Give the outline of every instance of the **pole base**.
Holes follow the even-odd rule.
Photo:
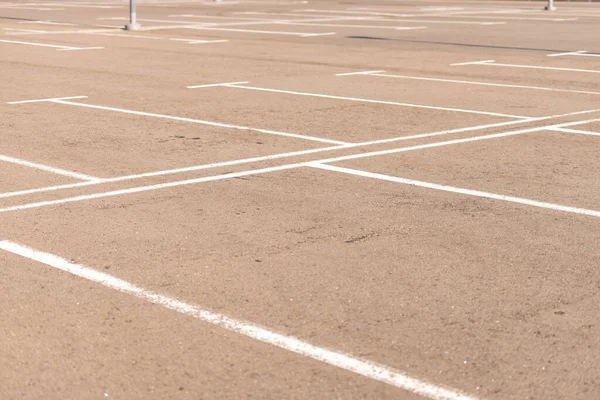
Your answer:
[[[556,7],[554,6],[546,6],[545,5],[544,10],[549,11],[556,11]]]
[[[139,23],[129,23],[131,24],[126,24],[124,28],[126,30],[132,31],[133,30],[138,30],[142,27],[141,26]]]

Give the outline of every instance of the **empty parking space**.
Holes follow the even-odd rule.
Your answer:
[[[542,131],[518,135],[500,140],[492,140],[460,146],[451,146],[419,152],[409,152],[393,155],[340,162],[342,166],[388,175],[445,185],[478,190],[586,208],[598,209],[597,182],[595,175],[598,168],[596,154],[599,147],[597,137],[549,131]]]
[[[368,355],[369,359],[482,395],[501,393],[509,397],[524,392],[544,397],[544,387],[528,388],[507,378],[510,372],[528,379],[556,380],[553,390],[568,391],[569,376],[562,375],[562,369],[579,363],[577,351],[568,359],[558,350],[580,335],[563,327],[565,319],[584,326],[592,320],[571,314],[576,304],[594,293],[595,220],[533,208],[410,187],[331,172],[307,169],[154,193],[68,205],[42,214],[23,210],[4,218],[21,220],[21,226],[37,222],[37,232],[16,230],[9,235],[35,248],[41,248],[137,284],[222,313],[256,323],[353,354]],[[57,229],[70,232],[48,243],[46,234]],[[219,199],[234,190],[237,194],[224,208]],[[553,249],[568,243],[570,250],[557,254]],[[97,237],[91,249],[86,236]],[[559,368],[551,366],[555,359],[562,360]],[[542,327],[535,322],[547,314]],[[437,365],[435,373],[428,369],[432,362]],[[369,192],[368,198],[356,194]]]
[[[329,393],[345,393],[349,398],[360,392],[368,398],[393,397],[417,399],[388,386],[365,378],[355,378],[353,374],[287,353],[200,322],[196,320],[83,280],[15,255],[2,254],[3,278],[2,300],[4,311],[1,320],[7,337],[0,346],[1,355],[12,366],[1,370],[3,396],[29,398],[41,393],[49,397],[70,397],[75,390],[78,397],[93,398],[119,397],[140,398],[146,397],[194,399],[199,396],[214,397],[239,397],[254,396],[264,398],[287,397],[291,389],[299,399]],[[61,319],[53,318],[57,308],[61,310]],[[282,368],[290,372],[283,375],[278,374]]]
[[[36,187],[71,183],[80,181],[78,179],[45,171],[22,164],[20,159],[5,156],[0,158],[0,177],[0,191],[5,192],[15,190],[21,190],[30,189]]]
[[[0,297],[6,311],[0,319],[6,338],[0,348],[0,398],[344,398],[461,400],[541,398],[587,400],[599,393],[596,306],[598,298],[598,152],[600,144],[597,25],[600,9],[592,5],[558,3],[557,12],[543,12],[541,2],[390,2],[346,4],[342,2],[139,0],[137,14],[142,29],[127,32],[128,3],[110,0],[73,1],[0,1],[0,227]]]
[[[69,104],[53,103],[49,106],[33,104],[12,105],[13,107],[40,108],[37,118],[18,125],[6,147],[14,152],[18,150],[22,157],[36,157],[46,163],[57,165],[106,178],[200,164],[206,164],[240,158],[258,157],[278,153],[307,150],[341,144],[310,136],[289,137],[294,133],[259,131],[250,127],[225,124],[221,126],[216,122],[190,118],[173,119],[168,115],[141,115],[107,109],[92,109]],[[87,104],[91,99],[71,100],[75,104]],[[54,149],[50,152],[41,151],[49,146]],[[38,133],[32,137],[32,130]],[[130,153],[135,148],[135,154]]]

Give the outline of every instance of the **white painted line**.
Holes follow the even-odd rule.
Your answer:
[[[293,22],[289,22],[273,22],[276,24],[286,25],[301,26],[331,27],[354,28],[377,29],[405,30],[413,30],[426,29],[426,26],[393,26],[371,25],[342,24],[333,24],[315,23]]]
[[[255,30],[244,29],[224,28],[213,27],[195,26],[185,26],[180,28],[199,30],[225,31],[230,32],[255,33],[263,34],[282,35],[306,37],[312,34],[309,33],[295,32],[275,31]],[[334,33],[327,33],[330,34],[336,34]]]
[[[232,17],[219,16],[205,15],[193,15],[189,14],[179,15],[169,15],[169,17],[199,18],[204,19],[232,19],[238,21],[250,21],[254,23],[271,23],[287,21],[309,22],[324,21],[335,21],[352,20],[356,20],[359,18],[349,17],[333,17],[328,15],[320,16],[324,18],[316,19],[315,16],[313,15],[308,16],[304,14],[290,14],[278,13],[275,15],[284,16],[294,16],[313,17],[300,20],[296,19],[295,20],[285,19],[285,20],[265,18]],[[268,13],[256,13],[259,14],[270,14]],[[233,13],[236,14],[241,14],[239,13]]]
[[[358,72],[344,73],[336,74],[336,76],[341,76],[360,75],[368,75],[372,74],[386,72],[382,70],[374,70],[372,71],[362,71]]]
[[[97,182],[84,182],[72,184],[54,186],[3,193],[0,193],[0,198],[4,198],[50,191],[60,190],[105,183],[115,182],[180,173],[189,172],[219,167],[229,166],[297,156],[305,155],[354,147],[360,147],[402,141],[439,136],[456,133],[466,132],[524,123],[529,121],[518,120],[520,121],[511,121],[446,130],[429,133],[375,140],[353,144],[341,145],[330,147],[290,152],[228,161],[159,171],[103,179]]]
[[[327,32],[325,33],[310,33],[301,35],[301,37],[310,37],[323,36],[327,36],[336,35],[336,32]]]
[[[98,34],[101,33],[109,33],[118,31],[121,28],[113,27],[98,29],[81,29],[77,30],[73,29],[69,30],[38,31],[28,30],[20,30],[17,32],[7,32],[7,35],[21,36],[30,35],[62,35],[66,34],[69,35],[73,34],[94,33]]]
[[[448,24],[456,24],[479,25],[495,25],[506,24],[506,21],[483,22],[469,21],[448,21],[438,20],[408,19],[402,19],[394,18],[394,21],[405,22],[427,23]],[[330,10],[295,10],[293,11],[312,12],[332,13],[339,14],[357,14],[366,15],[385,16],[399,17],[406,16],[403,14],[398,14],[382,13],[372,12],[352,11]]]
[[[200,26],[205,25],[214,25],[214,23],[208,23],[189,21],[174,20],[154,19],[145,18],[141,18],[137,21],[146,22],[157,22],[164,23],[177,24],[179,25],[171,25],[177,27],[181,27],[179,24],[188,25],[194,26],[196,25]],[[126,17],[104,17],[100,18],[97,18],[97,20],[103,20],[122,21],[126,21],[129,19]]]
[[[452,21],[447,22],[438,20],[433,21],[431,20],[420,20],[412,19],[412,17],[422,16],[427,16],[427,14],[403,14],[404,17],[411,17],[410,19],[387,18],[375,16],[333,16],[341,21],[345,20],[350,21],[354,20],[382,22],[420,22],[443,23],[453,23],[483,25],[493,25],[504,24],[507,23],[503,21],[491,22],[461,21],[452,22]],[[286,13],[264,12],[237,12],[235,14],[273,15],[280,16],[308,17],[315,16],[326,17],[329,15],[324,15],[300,13]],[[498,16],[482,17],[480,18],[494,19],[498,19]],[[310,21],[307,19],[305,20],[295,20],[292,22],[297,22]],[[513,19],[511,18],[507,18],[502,16],[503,19]],[[479,18],[477,17],[467,17],[470,18]]]
[[[212,168],[236,165],[277,159],[311,154],[321,152],[331,151],[353,147],[361,147],[380,144],[446,135],[450,134],[480,130],[525,123],[531,121],[527,120],[519,120],[517,121],[512,121],[445,130],[436,132],[369,141],[365,142],[314,149],[297,151],[228,161],[159,171],[103,179],[97,182],[83,182],[72,184],[54,186],[3,193],[0,193],[0,198],[4,198],[38,193],[43,192],[74,188],[104,183],[115,182],[180,173],[190,172]],[[534,120],[542,120],[548,117],[543,117]]]
[[[161,37],[150,36],[142,35],[138,35],[126,33],[121,34],[115,33],[90,32],[76,32],[74,33],[85,34],[93,35],[106,36],[118,37],[135,38],[143,39],[156,40],[164,40],[167,38]],[[185,40],[190,40],[188,39],[182,39]],[[174,40],[176,39],[172,39],[170,40]]]
[[[12,32],[25,32],[35,34],[35,33],[40,34],[44,34],[48,32],[49,31],[39,30],[26,29],[8,28],[3,28],[3,30],[8,31],[9,31],[8,34],[10,34]]]
[[[180,121],[213,126],[232,129],[244,130],[281,136],[290,137],[307,140],[332,144],[349,144],[346,142],[310,136],[271,130],[262,129],[216,122],[210,121],[187,118],[178,117],[167,115],[130,110],[112,107],[108,107],[60,100],[53,100],[52,102],[68,105],[111,111],[135,115],[160,118]]]
[[[471,62],[455,63],[450,65],[452,66],[456,66],[473,65],[477,65],[482,64],[493,63],[496,61],[494,60],[484,60],[482,61],[475,61]]]
[[[565,124],[560,124],[529,128],[513,131],[504,132],[485,135],[445,141],[412,146],[385,150],[362,153],[314,161],[316,163],[332,163],[349,160],[397,153],[451,145],[500,138],[529,133],[547,130],[551,128],[567,126],[573,123],[567,123]],[[582,123],[596,122],[597,118],[592,120],[584,121]],[[553,117],[544,117],[536,120],[548,119]],[[600,110],[593,110],[597,112]]]
[[[600,132],[596,132],[581,130],[576,130],[572,129],[562,128],[558,127],[560,128],[555,128],[549,129],[549,130],[567,133],[571,133],[578,134],[596,136],[600,136]]]
[[[331,19],[335,18],[338,20],[342,21],[346,20],[350,21],[365,20],[383,20],[383,19],[371,17],[345,16],[317,15],[316,14],[296,13],[269,12],[233,12],[232,14],[260,15],[270,15],[281,16],[290,17],[288,16],[297,17],[301,17],[305,19],[296,19],[292,21],[300,22],[305,21],[309,21],[315,17],[329,18]],[[277,21],[277,19],[255,18],[231,17],[231,18],[242,19],[246,19],[264,21]]]
[[[303,96],[333,99],[369,103],[393,105],[416,108],[431,109],[446,111],[458,112],[509,118],[525,119],[529,119],[530,117],[482,111],[453,108],[422,105],[415,104],[386,101],[358,98],[322,94],[273,89],[238,85],[227,85],[227,87],[237,88],[249,90],[270,92],[288,94]]]
[[[85,48],[81,48],[63,49],[58,49],[58,51],[74,51],[87,50],[104,49],[104,47],[87,47]]]
[[[432,148],[456,144],[499,138],[547,129],[544,127],[537,127],[510,132],[506,132],[462,139],[458,139],[400,148],[356,154],[307,162],[297,163],[265,168],[198,178],[153,185],[118,190],[47,201],[37,202],[12,206],[0,209],[0,213],[55,205],[81,201],[122,195],[193,184],[240,177],[303,167],[313,163],[330,163],[347,160],[375,156]]]
[[[220,43],[229,42],[229,40],[196,40],[188,42],[188,44],[203,44]]]
[[[600,109],[595,109],[593,110],[587,110],[562,114],[553,115],[539,118],[536,119],[538,120],[547,119],[560,118],[558,117],[570,116],[586,114],[591,113],[600,112]],[[568,126],[582,124],[591,122],[595,122],[598,120],[596,119],[592,119],[592,120],[572,122],[573,123],[568,123],[556,125],[560,127],[564,126]]]
[[[227,42],[230,40],[224,40],[226,39],[220,40],[200,40],[186,39],[176,38],[172,38],[169,40],[176,41],[183,41],[188,43],[189,44],[202,44],[221,43]]]
[[[380,73],[386,71],[373,71],[366,73],[335,74],[336,76],[357,75],[364,75],[382,77],[400,79],[415,80],[439,82],[486,86],[511,88],[526,89],[557,92],[587,94],[599,95],[600,92],[562,89],[543,87],[509,84],[496,83],[490,82],[472,81],[436,78],[431,78],[414,76],[386,74]]]
[[[174,187],[221,180],[235,178],[252,175],[256,175],[265,173],[295,168],[302,166],[301,164],[286,165],[252,170],[218,175],[191,179],[160,184],[137,187],[87,195],[83,195],[62,199],[25,204],[0,209],[0,213],[4,212],[28,209],[68,203],[116,196]]]
[[[571,55],[575,55],[580,53],[584,53],[586,51],[580,50],[582,51],[575,51],[559,53],[549,54],[546,56],[551,57],[555,57]]]
[[[461,133],[479,130],[496,128],[506,126],[526,123],[545,119],[545,117],[523,120],[515,120],[483,125],[478,125],[464,128],[460,128],[438,131],[431,133],[418,134],[384,139],[377,139],[372,141],[357,143],[361,146],[365,146],[389,143],[400,141],[412,140],[430,137],[441,136],[457,133]]]
[[[0,8],[5,9],[14,9],[29,10],[46,11],[50,11],[63,10],[60,8],[56,8],[36,7],[28,7],[10,6],[3,6]]]
[[[481,19],[490,19],[499,20],[497,19],[508,20],[539,21],[561,22],[565,22],[576,21],[578,18],[552,18],[518,17],[513,17],[505,15],[498,16],[498,15],[491,16],[473,15],[466,15],[459,14],[455,15],[439,15],[440,17],[447,18],[458,18]]]
[[[404,184],[442,191],[509,202],[558,211],[596,217],[600,217],[600,211],[567,206],[551,203],[523,198],[492,193],[444,185],[409,179],[374,173],[353,169],[317,163],[312,163],[308,166],[315,168],[344,173],[364,177]]]
[[[48,44],[33,42],[16,41],[10,40],[6,40],[0,39],[0,42],[4,43],[17,44],[18,44],[41,47],[46,47],[60,49],[66,50],[64,49],[73,50],[77,50],[80,48],[69,46],[65,46]]]
[[[83,182],[32,189],[23,190],[4,193],[0,193],[0,198],[4,198],[61,190],[108,183],[152,177],[163,176],[173,174],[191,172],[208,169],[265,161],[324,152],[359,146],[359,144],[350,144],[348,145],[340,145],[336,146],[290,152],[228,161],[179,168],[167,170],[148,172],[139,174],[122,176],[111,178],[102,179],[98,181]]]
[[[202,88],[215,87],[227,85],[240,84],[246,84],[250,82],[244,81],[240,82],[232,82],[226,83],[210,84],[191,86],[186,87],[192,89],[198,88]]]
[[[70,97],[46,98],[30,100],[17,101],[7,102],[7,104],[12,104],[10,105],[18,104],[35,103],[40,102],[44,102],[60,100],[81,99],[89,97],[87,96],[72,96]]]
[[[585,52],[581,52],[576,54],[577,56],[588,57],[600,57],[600,54],[595,54],[597,53],[591,54],[586,51]]]
[[[0,161],[7,162],[40,170],[74,178],[89,181],[97,181],[101,178],[94,177],[87,175],[54,167],[49,166],[28,161],[4,155],[0,155]]]
[[[167,16],[170,18],[179,18],[177,17],[186,18],[191,18],[214,19],[224,19],[231,20],[229,19],[238,20],[262,21],[273,21],[265,18],[259,18],[237,17],[219,16],[207,15],[185,14],[172,14]],[[237,12],[232,14],[238,14]]]
[[[55,98],[51,99],[42,99],[11,102],[7,104],[16,104],[40,102],[44,101],[73,106],[111,111],[141,116],[160,118],[206,125],[240,130],[244,130],[281,136],[290,137],[307,140],[332,144],[350,144],[346,142],[310,136],[271,130],[262,129],[216,122],[189,118],[177,117],[168,115],[144,112],[111,107],[102,106],[82,103],[67,101],[65,100],[69,98]],[[223,85],[222,86],[231,87],[233,86]]]
[[[212,168],[242,164],[310,154],[352,147],[358,147],[417,139],[471,131],[495,128],[505,126],[562,117],[596,112],[600,112],[600,109],[595,109],[544,117],[534,118],[527,120],[509,121],[497,123],[445,130],[436,132],[369,141],[353,144],[348,144],[322,148],[306,150],[242,159],[228,161],[167,170],[157,171],[125,176],[104,179],[94,182],[84,182],[17,191],[4,193],[0,193],[0,198],[4,198],[79,187],[105,183],[136,179],[202,170]],[[592,120],[553,125],[547,128],[568,126],[599,121],[596,119]],[[405,149],[415,150],[420,148],[409,147]]]
[[[600,57],[600,54],[591,53],[593,54],[591,54],[584,50],[579,51],[569,52],[563,53],[551,54],[547,55],[550,57],[567,56],[571,55],[573,56],[594,57]]]
[[[539,66],[531,65],[509,64],[497,63],[493,60],[489,60],[485,61],[481,61],[477,62],[465,63],[451,64],[452,66],[467,65],[481,65],[512,68],[531,69],[547,70],[562,71],[577,72],[588,73],[600,73],[600,70],[590,70],[586,69],[566,68],[559,67]]]
[[[349,160],[397,153],[471,142],[493,139],[528,133],[546,130],[557,127],[574,124],[574,123],[567,123],[548,126],[531,128],[514,131],[486,135],[425,144],[379,151],[369,152],[305,162],[272,167],[218,175],[159,184],[118,190],[101,193],[90,194],[55,200],[30,203],[7,207],[0,209],[0,213],[43,207],[87,200],[155,190],[173,187],[240,177],[303,167],[313,164],[320,164],[331,163]],[[585,123],[598,121],[596,119],[592,120],[575,123]],[[354,147],[359,145],[349,145],[349,147]],[[319,149],[321,152],[325,149]]]
[[[78,26],[77,24],[69,23],[63,23],[50,21],[38,20],[36,21],[22,21],[17,23],[20,24],[37,24],[52,25],[71,26]]]
[[[475,400],[475,398],[452,389],[418,379],[384,365],[379,364],[343,353],[317,346],[294,337],[282,334],[252,323],[232,318],[226,315],[214,312],[189,303],[148,290],[103,272],[78,264],[74,264],[65,259],[55,255],[35,250],[10,241],[0,241],[0,249],[25,258],[35,261],[120,292],[168,309],[200,320],[226,330],[234,332],[253,339],[363,376],[434,400]]]

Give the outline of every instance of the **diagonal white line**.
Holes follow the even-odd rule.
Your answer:
[[[318,163],[310,163],[306,165],[315,168],[344,173],[363,177],[410,185],[420,187],[442,191],[455,193],[521,204],[558,211],[584,215],[596,217],[600,217],[600,211],[562,205],[523,198],[498,194],[487,192],[456,187],[398,177],[337,166],[329,165]]]
[[[354,357],[350,355],[320,347],[294,337],[282,334],[256,324],[236,319],[223,314],[217,313],[183,301],[151,291],[110,275],[82,265],[72,263],[61,257],[32,249],[28,247],[9,241],[0,241],[0,249],[49,266],[104,286],[185,315],[196,318],[202,321],[270,345],[361,375],[434,400],[475,400],[475,398],[455,390],[418,379],[384,365]]]

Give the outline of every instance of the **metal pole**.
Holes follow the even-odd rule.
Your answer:
[[[548,4],[544,9],[548,11],[555,11],[556,9],[556,7],[554,5],[554,0],[548,0]]]
[[[125,30],[136,30],[138,29],[142,26],[136,22],[136,0],[130,0],[130,23],[126,25],[125,26]]]

